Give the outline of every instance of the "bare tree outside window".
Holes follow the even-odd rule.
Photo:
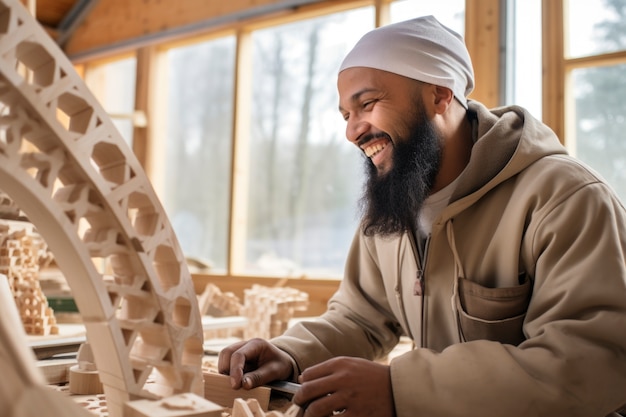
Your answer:
[[[336,88],[337,69],[346,53],[362,35],[373,27],[373,8],[364,8],[253,32],[253,97],[247,244],[246,259],[248,272],[292,275],[341,276],[348,247],[358,223],[357,203],[362,183],[362,163],[360,154],[345,138],[345,125],[337,109],[338,99]]]
[[[164,174],[164,188],[161,198],[186,256],[195,258],[210,264],[215,271],[226,271],[230,186],[235,49],[235,37],[227,37],[167,51],[168,84],[166,152],[162,167]]]
[[[624,98],[626,94],[626,63],[603,66],[595,66],[574,70],[572,74],[572,95],[575,106],[575,123],[576,129],[575,152],[578,157],[589,164],[607,179],[621,197],[626,201],[626,102]],[[622,51],[626,49],[626,0],[603,0],[593,8],[585,0],[584,9],[578,11],[586,15],[588,20],[594,22],[592,35],[588,40],[587,54],[600,53],[611,51]],[[579,1],[569,5],[573,14],[577,9],[572,7],[583,3]],[[590,10],[596,10],[597,20],[593,16],[589,16]]]

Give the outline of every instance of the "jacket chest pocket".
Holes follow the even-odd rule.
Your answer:
[[[485,340],[497,341],[506,344],[517,345],[525,340],[522,327],[530,300],[532,285],[531,280],[523,273],[520,277],[520,286],[501,288],[488,288],[463,278],[457,278],[458,283],[455,300],[459,329],[462,341]]]

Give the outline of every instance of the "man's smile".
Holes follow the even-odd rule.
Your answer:
[[[392,143],[390,139],[387,135],[383,134],[379,134],[367,140],[360,146],[365,155],[380,169],[383,167],[381,165],[386,158],[388,158],[384,156],[390,152],[388,151],[393,149]],[[386,153],[384,150],[389,148]]]
[[[392,142],[391,141],[388,135],[383,133],[379,133],[370,136],[364,140],[359,143],[360,148],[362,149],[366,156],[370,158],[376,155],[384,149],[388,145]]]
[[[371,158],[371,157],[375,155],[386,147],[387,143],[386,143],[378,141],[377,142],[368,146],[364,149],[366,156]]]

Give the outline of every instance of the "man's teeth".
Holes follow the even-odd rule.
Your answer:
[[[383,144],[378,143],[368,147],[365,149],[365,153],[367,157],[372,157],[383,149],[384,149],[385,145]]]

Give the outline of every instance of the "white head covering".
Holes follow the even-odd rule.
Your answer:
[[[381,27],[371,31],[363,36],[345,58],[340,67],[339,72],[352,67],[367,67],[386,71],[431,84],[449,88],[460,103],[467,107],[467,97],[474,88],[474,77],[471,59],[461,35],[440,24],[433,16],[426,16]]]

